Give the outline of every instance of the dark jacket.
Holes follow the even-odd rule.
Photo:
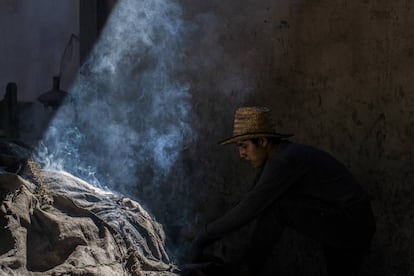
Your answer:
[[[285,226],[289,226],[306,235],[311,237],[324,244],[336,247],[356,247],[369,242],[375,230],[375,223],[368,197],[366,193],[344,165],[327,153],[310,146],[288,142],[284,142],[279,145],[275,154],[266,162],[256,184],[241,202],[229,211],[222,217],[208,224],[196,240],[200,246],[204,246],[243,226],[264,213],[270,211],[275,213],[275,217]]]

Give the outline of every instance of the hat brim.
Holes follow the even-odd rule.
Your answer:
[[[267,132],[264,132],[260,133],[248,133],[240,135],[233,136],[231,137],[218,142],[218,144],[223,145],[235,143],[245,140],[257,138],[262,137],[273,137],[277,138],[284,139],[294,136],[294,134],[284,134],[276,133],[270,132],[272,133]]]

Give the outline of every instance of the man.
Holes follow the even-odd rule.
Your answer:
[[[206,225],[204,229],[197,234],[193,242],[193,253],[196,259],[200,257],[203,249],[212,243],[255,219],[258,219],[257,230],[247,259],[250,272],[259,275],[263,255],[269,255],[281,232],[281,226],[291,228],[321,243],[324,251],[329,275],[360,275],[364,257],[368,249],[375,230],[375,222],[369,200],[366,193],[346,168],[329,154],[310,146],[293,143],[286,140],[293,135],[277,133],[274,129],[269,109],[262,107],[243,107],[236,110],[234,125],[233,136],[221,142],[221,144],[237,144],[241,158],[249,162],[252,167],[261,169],[260,176],[251,191],[247,193],[243,200],[222,217]]]

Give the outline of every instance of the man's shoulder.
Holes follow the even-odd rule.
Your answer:
[[[310,148],[309,146],[302,144],[289,141],[284,141],[279,144],[276,154],[275,153],[272,157],[269,161],[270,165],[275,166],[284,164],[288,163],[294,159],[301,159],[301,155],[305,154]]]
[[[280,146],[278,150],[266,164],[264,168],[268,175],[273,175],[274,173],[289,174],[293,172],[297,172],[299,170],[304,171],[308,168],[312,167],[312,155],[313,147],[303,144],[288,141],[284,141],[278,146]]]

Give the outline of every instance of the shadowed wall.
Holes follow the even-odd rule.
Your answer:
[[[194,8],[189,12],[191,19],[194,13],[211,13],[216,15],[216,29],[205,42],[200,43],[200,47],[206,44],[215,45],[225,57],[218,59],[209,74],[200,74],[199,83],[211,83],[205,86],[202,94],[194,99],[201,123],[200,147],[201,151],[200,169],[208,172],[199,185],[208,196],[198,205],[207,215],[206,221],[220,214],[235,203],[247,188],[246,174],[247,166],[238,162],[236,149],[217,146],[215,142],[231,134],[233,112],[238,105],[266,105],[272,109],[280,132],[295,132],[294,141],[312,144],[330,152],[347,165],[373,197],[374,212],[377,218],[377,229],[371,257],[368,263],[370,272],[382,275],[410,275],[414,273],[413,258],[413,187],[414,173],[412,169],[413,149],[413,127],[414,81],[412,77],[414,56],[413,39],[413,4],[408,1],[295,1],[263,1],[259,4],[253,1],[241,1],[235,6],[214,1]],[[315,259],[321,259],[315,252],[315,244],[291,232],[280,246],[277,256],[283,275],[317,275],[321,270],[315,263]],[[249,70],[248,77],[242,80],[251,87],[247,96],[241,89],[220,87],[210,82],[210,78],[222,79],[221,71],[230,81],[232,77],[227,74],[233,64],[238,64],[238,71]],[[238,254],[233,245],[228,247],[225,255]],[[228,238],[233,242],[247,233]]]

